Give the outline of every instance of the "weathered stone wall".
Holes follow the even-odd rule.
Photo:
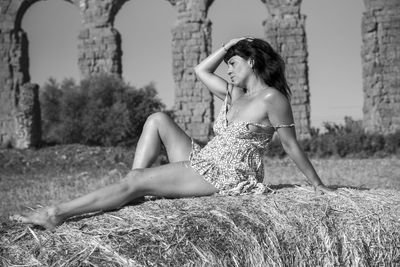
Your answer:
[[[26,34],[21,28],[22,18],[29,7],[41,0],[5,0],[0,2],[0,124],[0,147],[9,146],[20,148],[25,148],[37,145],[40,141],[40,117],[37,86],[30,84],[29,69],[28,42]],[[80,41],[78,62],[82,78],[103,72],[114,73],[120,76],[122,72],[121,55],[121,38],[119,34],[113,27],[114,18],[121,7],[127,0],[104,0],[100,1],[92,0],[66,0],[77,7],[82,17],[82,29],[78,37]]]
[[[12,146],[22,148],[35,144],[35,139],[32,140],[27,126],[34,128],[38,126],[33,123],[38,121],[33,114],[22,119],[21,112],[26,113],[23,111],[33,110],[33,103],[29,101],[23,101],[24,84],[29,82],[29,72],[28,42],[26,34],[20,27],[20,22],[23,14],[30,4],[22,1],[5,0],[0,2],[0,146]],[[24,108],[24,104],[29,105]],[[26,121],[31,119],[33,121]]]
[[[265,34],[267,40],[276,51],[281,54],[286,63],[286,76],[290,87],[292,91],[292,96],[291,101],[296,127],[297,134],[299,138],[305,138],[309,137],[310,129],[310,108],[308,74],[308,54],[305,29],[305,16],[300,13],[301,0],[294,0],[290,1],[284,0],[262,0],[266,5],[268,11],[267,18],[264,22]]]
[[[364,124],[367,131],[392,132],[400,128],[400,80],[400,17],[398,0],[364,0],[366,8],[363,19],[363,50]],[[40,132],[40,113],[38,113],[37,86],[30,85],[29,68],[28,45],[26,34],[21,27],[21,21],[27,9],[39,0],[1,0],[0,5],[0,146],[10,145],[21,148],[32,146],[38,143]],[[177,20],[172,30],[173,75],[175,83],[175,101],[176,121],[189,134],[197,139],[205,141],[212,135],[211,125],[213,121],[213,99],[211,95],[196,77],[192,68],[211,53],[211,23],[206,16],[213,0],[168,0],[177,10]],[[308,137],[310,125],[310,103],[309,96],[306,35],[304,26],[305,18],[300,12],[301,0],[261,0],[266,6],[268,10],[264,24],[266,38],[283,57],[287,65],[287,78],[292,90],[292,104],[297,131],[300,138]],[[104,72],[122,75],[121,52],[121,36],[113,26],[115,16],[126,0],[65,0],[79,9],[82,19],[82,28],[79,34],[79,50],[78,63],[82,77]]]
[[[363,40],[362,51],[363,73],[363,92],[364,90],[363,122],[365,130],[371,132],[390,133],[400,129],[400,0],[364,0],[366,10],[363,15],[362,26],[362,34]]]
[[[121,7],[127,0],[105,0],[101,1],[80,1],[79,6],[82,18],[83,27],[79,34],[79,40],[78,51],[79,49],[78,62],[82,77],[86,77],[90,75],[102,73],[103,72],[116,74],[120,76],[122,73],[122,60],[121,37],[118,31],[113,27],[115,16]]]
[[[210,54],[211,50],[211,23],[207,18],[207,11],[213,0],[178,0],[176,1],[170,1],[176,9],[178,14],[176,23],[172,30],[172,48],[173,70],[173,76],[175,83],[175,120],[189,135],[198,140],[205,141],[209,139],[212,133],[211,124],[213,120],[213,99],[211,94],[197,78],[193,69],[199,62]]]
[[[15,125],[15,141],[14,145],[18,148],[26,148],[34,146],[39,144],[41,136],[41,120],[39,100],[39,94],[38,92],[39,86],[36,84],[25,83],[20,89],[18,103],[16,106],[14,115]]]
[[[211,24],[207,19],[207,12],[212,0],[170,0],[171,4],[177,9],[178,13],[177,21],[172,31],[173,39],[173,60],[174,68],[173,73],[176,86],[176,98],[175,103],[176,119],[183,129],[195,138],[204,141],[210,137],[213,118],[213,103],[211,95],[196,78],[193,72],[193,67],[209,54],[211,47]],[[36,142],[37,136],[33,132],[34,139],[26,132],[27,126],[38,121],[35,117],[24,116],[24,120],[15,118],[21,109],[18,100],[21,96],[20,88],[30,81],[29,72],[28,42],[26,35],[20,27],[21,21],[27,9],[32,5],[41,0],[9,0],[0,2],[0,51],[1,55],[0,70],[0,146],[10,145],[20,148],[35,145],[29,138]],[[122,63],[121,36],[113,26],[115,16],[122,6],[128,0],[67,0],[79,9],[82,19],[82,28],[79,34],[78,63],[82,77],[104,72],[122,75]],[[33,110],[32,107],[26,107],[22,110]],[[29,118],[33,122],[27,122]]]

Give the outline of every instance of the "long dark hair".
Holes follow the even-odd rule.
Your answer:
[[[285,97],[289,99],[291,94],[285,75],[285,63],[280,55],[271,47],[269,43],[261,39],[254,38],[256,39],[245,39],[238,42],[233,46],[229,48],[224,57],[224,61],[227,62],[231,57],[236,55],[241,57],[246,60],[250,58],[254,60],[253,70],[267,85],[276,89],[282,93]]]

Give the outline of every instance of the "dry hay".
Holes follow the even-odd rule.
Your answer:
[[[318,266],[391,266],[400,265],[400,191],[390,190],[357,190],[345,188],[338,189],[336,194],[328,195],[317,195],[308,187],[285,187],[268,194],[259,196],[223,197],[219,196],[185,199],[147,201],[137,205],[132,205],[116,211],[73,219],[65,223],[52,232],[8,222],[1,225],[0,232],[0,261],[4,266],[13,265],[62,266]]]

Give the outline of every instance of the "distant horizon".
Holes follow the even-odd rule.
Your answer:
[[[308,56],[311,116],[311,127],[321,128],[324,121],[343,124],[345,115],[357,120],[362,119],[362,105],[363,101],[362,88],[361,41],[361,18],[364,7],[361,0],[349,2],[345,0],[303,0],[301,11],[307,16],[306,29],[309,57]],[[151,0],[127,1],[116,16],[114,26],[120,32],[122,40],[122,60],[124,81],[137,88],[153,82],[159,96],[168,108],[172,108],[174,100],[174,85],[172,73],[171,29],[176,20],[176,11],[167,1]],[[22,28],[28,33],[31,82],[42,86],[51,76],[59,82],[66,78],[72,78],[79,83],[80,75],[77,62],[78,48],[78,34],[81,27],[79,11],[71,4],[60,0],[37,2],[28,9],[22,20]],[[212,23],[212,40],[213,50],[217,49],[222,43],[239,36],[250,36],[265,38],[261,21],[266,20],[266,8],[260,1],[218,0],[211,5],[208,16]],[[217,71],[220,76],[225,76],[225,66],[221,66]],[[215,101],[217,110],[222,103]],[[240,14],[252,14],[249,18]],[[339,20],[336,14],[341,14]]]

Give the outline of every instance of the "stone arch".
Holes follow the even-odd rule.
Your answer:
[[[345,0],[333,1],[329,1],[307,0],[302,2],[302,11],[306,16],[306,23],[307,43],[310,52],[308,59],[310,71],[309,81],[311,97],[311,121],[314,127],[319,127],[323,129],[326,122],[339,123],[344,123],[349,120],[344,119],[349,116],[353,119],[360,120],[362,117],[362,84],[360,48],[361,48],[361,17],[364,10],[364,4],[360,1],[352,1],[347,3]],[[337,18],[340,13],[340,20]]]
[[[174,77],[177,88],[176,92],[175,107],[178,123],[193,137],[202,140],[207,140],[212,133],[210,126],[213,120],[213,113],[214,105],[212,97],[194,75],[192,68],[211,52],[211,22],[206,15],[213,1],[198,1],[196,10],[191,9],[196,6],[194,1],[170,1],[178,9],[178,17],[177,26],[173,30],[173,39]],[[300,12],[301,0],[292,1],[262,0],[269,11],[266,15],[267,19],[263,22],[266,37],[271,44],[283,57],[288,64],[288,80],[293,92],[292,102],[299,138],[309,137],[310,121],[307,54],[306,38],[304,24],[305,18]],[[197,33],[206,33],[199,39],[193,40],[193,29],[197,29]],[[190,56],[185,56],[185,50],[189,51]]]
[[[29,69],[30,81],[41,86],[51,77],[62,80],[68,77],[79,77],[79,71],[77,63],[78,47],[78,35],[81,25],[79,8],[69,1],[56,0],[54,1],[39,1],[30,7],[23,16],[20,27],[25,31],[29,40]],[[65,55],[73,55],[66,58]]]
[[[391,132],[400,128],[399,91],[400,78],[399,23],[400,5],[397,0],[378,1],[374,0],[364,0],[367,10],[364,15],[363,24],[363,54],[364,102],[364,122],[366,129],[372,131]],[[37,122],[37,86],[29,84],[30,79],[27,67],[29,63],[27,51],[28,42],[26,35],[20,27],[21,19],[28,8],[34,3],[42,0],[2,0],[0,4],[0,140],[1,147],[8,144],[21,148],[35,145],[40,138],[40,127]],[[168,0],[178,13],[176,22],[172,30],[172,43],[173,73],[176,90],[175,106],[177,122],[193,137],[205,141],[211,134],[211,124],[213,120],[213,100],[210,94],[197,79],[193,72],[193,67],[211,53],[211,23],[207,16],[208,9],[214,0]],[[305,18],[300,12],[301,0],[261,0],[267,7],[269,11],[264,22],[265,34],[270,43],[281,53],[288,64],[289,81],[292,85],[294,113],[300,136],[307,136],[309,127],[309,95],[306,39],[304,25]],[[64,0],[78,6],[82,19],[82,29],[78,37],[80,42],[78,63],[82,77],[104,72],[121,75],[121,42],[119,32],[112,26],[116,14],[127,0]]]
[[[122,41],[121,46],[123,51],[122,60],[122,77],[128,82],[135,86],[140,88],[153,82],[158,92],[158,97],[161,98],[166,106],[170,108],[174,100],[174,84],[171,68],[172,64],[171,49],[170,45],[171,41],[171,34],[170,30],[176,19],[176,11],[170,3],[164,0],[157,0],[153,1],[143,0],[138,0],[134,1],[128,1],[117,14],[114,21],[114,27],[120,32]],[[162,13],[162,20],[154,19],[155,14]]]
[[[30,84],[28,47],[29,42],[26,33],[21,27],[22,18],[26,12],[32,5],[42,0],[8,0],[0,2],[0,42],[1,40],[0,52],[2,60],[0,63],[0,102],[2,103],[0,111],[0,146],[11,146],[19,148],[26,148],[39,144],[41,135],[40,118],[40,110],[38,98],[38,86],[34,84]],[[74,4],[72,1],[66,0],[65,1]]]
[[[24,16],[28,9],[34,4],[41,1],[47,1],[45,0],[22,0],[19,8],[18,9],[16,14],[14,28],[17,29],[21,29],[21,23]],[[74,4],[74,1],[70,0],[61,0],[72,4]]]

